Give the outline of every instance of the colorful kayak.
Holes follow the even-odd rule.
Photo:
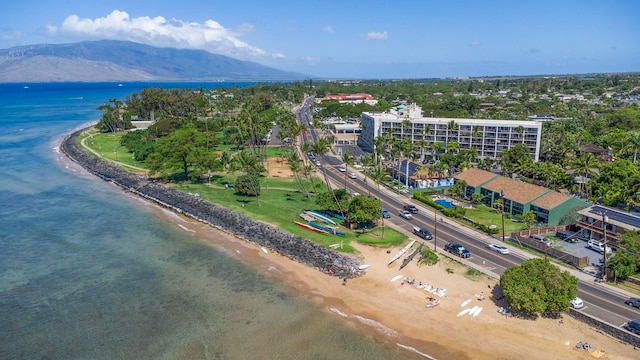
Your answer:
[[[307,224],[302,223],[297,221],[294,221],[295,224],[299,226],[316,232],[324,234],[329,234],[328,232],[320,229],[315,228]]]
[[[319,220],[329,224],[336,225],[338,224],[333,220],[323,215],[313,211],[306,211],[306,213],[318,219]]]
[[[311,220],[308,224],[313,227],[318,229],[326,231],[330,234],[338,235],[341,236],[345,236],[345,233],[337,230],[331,227],[321,225],[316,223],[312,221]]]

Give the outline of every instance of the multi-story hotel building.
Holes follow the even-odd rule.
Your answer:
[[[498,120],[423,117],[421,108],[412,103],[402,112],[392,110],[388,112],[364,112],[361,116],[362,128],[357,145],[367,152],[374,152],[374,139],[389,132],[398,139],[410,138],[414,145],[424,139],[430,147],[435,143],[440,143],[445,147],[452,142],[456,142],[460,150],[476,148],[478,158],[496,158],[500,156],[502,150],[511,148],[518,144],[526,144],[534,161],[538,161],[540,149],[542,123],[538,121]]]

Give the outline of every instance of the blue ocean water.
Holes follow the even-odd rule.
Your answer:
[[[214,84],[78,83],[53,83],[49,84],[0,84],[0,359],[403,359],[410,355],[341,324],[335,317],[311,306],[294,292],[153,214],[149,207],[123,194],[121,190],[91,176],[81,176],[62,165],[55,146],[65,134],[99,118],[98,106],[114,97],[124,100],[125,96],[146,86],[179,87],[201,86],[208,88],[224,84]]]

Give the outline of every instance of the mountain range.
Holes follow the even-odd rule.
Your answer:
[[[155,47],[129,41],[101,40],[64,44],[45,44],[14,47],[7,49],[0,49],[0,82],[77,82],[140,81],[280,81],[309,79],[308,75],[285,71],[262,65],[258,63],[240,60],[202,50],[193,50]]]

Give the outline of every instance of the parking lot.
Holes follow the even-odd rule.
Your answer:
[[[554,241],[553,248],[561,248],[561,250],[576,256],[581,257],[587,256],[589,259],[589,265],[593,267],[599,268],[602,263],[603,255],[595,250],[590,249],[587,245],[587,240],[581,239],[574,243],[570,243],[566,241],[558,239],[554,237],[549,237]]]

